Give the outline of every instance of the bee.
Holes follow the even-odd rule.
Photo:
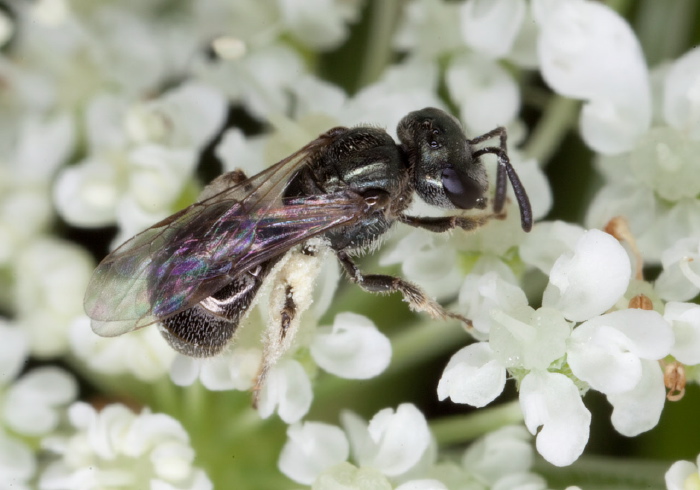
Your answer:
[[[220,353],[231,341],[241,321],[267,279],[274,277],[274,291],[270,300],[272,323],[264,341],[263,363],[257,384],[291,344],[299,322],[299,313],[310,305],[308,275],[300,279],[299,270],[313,271],[323,253],[334,254],[350,280],[369,293],[401,293],[411,309],[425,312],[435,318],[456,318],[469,326],[471,321],[444,308],[411,283],[395,276],[362,273],[351,257],[373,247],[396,222],[438,233],[460,228],[471,231],[503,215],[508,176],[519,206],[523,230],[531,230],[532,214],[528,196],[508,158],[505,128],[498,128],[474,139],[467,139],[457,119],[439,109],[427,108],[409,113],[398,123],[398,145],[386,131],[372,127],[333,127],[296,152],[249,179],[239,169],[219,176],[205,188],[196,202],[123,243],[98,265],[90,281],[84,303],[94,332],[108,338],[156,323],[167,342],[177,351],[191,357],[209,357]],[[432,206],[451,209],[486,209],[488,181],[480,156],[494,153],[498,161],[493,213],[477,216],[422,217],[405,214],[415,195]],[[475,148],[481,143],[498,137],[500,145]]]

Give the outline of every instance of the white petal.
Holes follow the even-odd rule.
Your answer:
[[[146,144],[138,147],[127,155],[131,165],[127,190],[142,208],[149,212],[155,212],[162,209],[166,209],[177,199],[190,176],[198,157],[194,149],[175,149],[155,144]]]
[[[695,297],[700,291],[700,239],[691,237],[680,239],[662,253],[661,260],[664,269],[659,276],[655,284],[655,288],[663,300],[686,301]]]
[[[17,375],[23,367],[28,353],[28,342],[25,332],[17,326],[13,326],[5,320],[0,318],[0,336],[3,340],[0,344],[0,385],[4,386],[10,383]]]
[[[451,96],[460,109],[460,116],[467,126],[468,132],[475,135],[482,134],[498,126],[503,126],[513,121],[520,107],[520,94],[517,85],[510,74],[494,61],[488,60],[474,54],[465,54],[455,59],[450,65],[446,73],[446,83]]]
[[[289,424],[299,421],[309,410],[313,396],[311,383],[302,366],[296,361],[288,359],[282,359],[270,370],[261,390],[258,410],[262,418],[267,418],[276,410],[283,421]]]
[[[195,382],[198,378],[202,362],[202,360],[179,354],[177,354],[174,359],[170,367],[170,378],[177,386],[188,386]]]
[[[391,344],[388,338],[378,330],[376,326],[366,317],[352,313],[341,313],[336,316],[333,327],[320,327],[310,347],[311,355],[320,367],[329,372],[338,376],[351,379],[368,379],[376,376],[385,370],[391,359]]]
[[[630,260],[624,248],[615,238],[599,230],[589,230],[577,241],[573,254],[564,254],[555,262],[550,275],[550,281],[543,295],[543,305],[560,310],[568,320],[583,321],[607,310],[614,305],[627,289],[631,274]]]
[[[241,391],[249,390],[253,387],[258,377],[262,360],[262,351],[258,348],[252,348],[234,347],[230,355],[231,359],[229,365],[229,369],[234,388]]]
[[[670,325],[655,311],[636,309],[627,309],[597,317],[578,326],[572,334],[567,359],[574,374],[591,385],[595,389],[607,394],[623,393],[632,389],[637,385],[642,375],[641,359],[659,360],[669,354],[673,341],[673,336]]]
[[[320,113],[323,114],[338,114],[348,98],[344,91],[338,86],[311,75],[306,75],[291,89],[297,98],[296,105],[297,116],[302,117],[308,114]]]
[[[27,485],[26,487],[22,486],[23,483],[27,484],[33,476],[36,470],[36,460],[35,456],[28,446],[3,432],[0,435],[0,486],[7,489],[24,488],[31,488]]]
[[[434,297],[438,300],[452,298],[462,282],[464,277],[458,265],[458,257],[455,248],[449,241],[448,237],[440,236],[417,229],[411,231],[399,240],[393,248],[382,254],[379,264],[383,266],[394,264],[401,264],[403,277],[419,284],[423,287],[427,294]]]
[[[537,436],[536,446],[539,453],[549,462],[557,466],[565,466],[574,462],[582,453],[588,440],[591,415],[582,402],[579,392],[571,380],[562,374],[542,372],[531,372],[522,381],[520,387],[520,402],[525,419],[525,423],[530,433]],[[536,430],[542,425],[541,431]]]
[[[65,114],[44,120],[30,116],[23,122],[17,145],[15,158],[11,163],[16,177],[26,182],[47,179],[53,176],[58,167],[66,160],[73,148],[75,136],[74,122]],[[43,144],[36,144],[39,140]]]
[[[505,385],[506,377],[506,370],[499,362],[494,359],[492,350],[487,342],[480,342],[465,347],[453,355],[445,369],[439,382],[437,390],[439,399],[443,400],[448,397],[455,403],[464,403],[477,407],[483,407],[495,399],[502,391]]]
[[[608,399],[614,408],[611,418],[613,425],[618,432],[628,437],[634,437],[655,427],[658,423],[664,406],[666,394],[662,371],[657,362],[645,360],[642,364],[642,375],[639,383],[631,390],[623,393],[608,395]]]
[[[510,151],[511,162],[516,170],[523,185],[527,190],[532,209],[532,216],[535,221],[544,218],[550,211],[553,203],[553,199],[551,187],[549,181],[542,168],[534,158],[525,159],[520,156],[518,152]],[[509,185],[508,189],[511,201],[515,201],[514,196],[510,194],[513,190]]]
[[[667,127],[658,127],[650,130],[644,136],[635,146],[630,156],[630,169],[636,180],[644,186],[653,190],[661,198],[669,201],[676,202],[685,198],[692,199],[700,192],[700,177],[697,171],[696,155],[700,152],[700,142],[689,139],[687,135],[673,128]]]
[[[687,490],[686,482],[692,477],[698,475],[698,468],[693,462],[682,460],[674,463],[665,474],[665,482],[668,490]]]
[[[472,0],[464,3],[460,9],[460,26],[463,39],[473,49],[493,58],[501,58],[510,51],[514,40],[520,29],[525,14],[526,6],[523,0]]]
[[[666,73],[664,81],[663,106],[664,118],[673,127],[688,133],[695,140],[700,139],[700,121],[698,117],[700,106],[700,87],[699,83],[700,69],[700,49],[696,48],[691,50],[673,62],[670,68]]]
[[[401,51],[410,51],[416,58],[427,59],[436,59],[442,53],[458,49],[464,45],[459,30],[459,5],[435,0],[416,0],[418,1],[407,2],[402,12],[402,18],[394,38],[394,43]],[[440,32],[440,36],[436,36],[435,32]]]
[[[218,159],[221,160],[225,171],[228,172],[238,169],[242,170],[248,177],[255,175],[265,168],[265,164],[264,147],[266,142],[264,138],[258,137],[246,137],[242,131],[238,128],[233,128],[225,131],[221,139],[220,143],[216,146],[215,153]]]
[[[282,0],[278,3],[283,22],[290,31],[304,43],[311,47],[323,50],[335,47],[344,40],[348,32],[346,22],[356,17],[359,2],[352,2],[344,4],[329,0]],[[346,8],[340,8],[342,4]]]
[[[524,262],[537,268],[548,275],[557,259],[562,255],[575,249],[576,244],[585,231],[582,227],[561,221],[536,223],[520,247],[520,255]]]
[[[657,201],[652,190],[640,187],[637,181],[628,181],[617,182],[607,185],[597,193],[587,211],[586,224],[589,228],[604,228],[611,219],[617,216],[626,216],[632,233],[637,237],[640,250],[646,261],[649,257],[650,252],[643,242],[642,235],[651,228],[657,218]],[[625,172],[629,172],[629,166],[625,164]]]
[[[413,480],[404,483],[395,488],[395,490],[449,490],[441,481],[430,479],[423,479],[421,480]]]
[[[82,164],[66,168],[59,174],[54,187],[54,201],[58,211],[64,219],[74,226],[89,227],[105,226],[113,223],[115,218],[115,209],[122,190],[116,171],[112,166],[105,162],[97,161],[89,161]]]
[[[490,433],[470,445],[462,459],[462,466],[481,481],[486,482],[492,485],[508,474],[519,474],[530,469],[534,458],[534,453],[531,442],[531,438],[524,426],[507,426]]]
[[[491,329],[489,342],[495,357],[503,366],[530,369],[547,369],[551,363],[564,356],[566,352],[566,344],[571,332],[571,327],[559,311],[545,307],[535,310],[528,306],[515,308],[509,312],[497,309],[491,311],[494,323]]]
[[[359,489],[378,490],[391,490],[394,488],[387,477],[375,468],[369,467],[357,467],[347,462],[343,462],[330,468],[318,476],[312,487],[313,490],[344,490]]]
[[[372,460],[372,465],[388,476],[396,476],[404,473],[413,467],[421,458],[430,444],[430,432],[425,417],[414,405],[405,403],[398,406],[395,412],[391,409],[384,409],[377,413],[369,422],[368,431],[377,448],[376,454]]]
[[[219,355],[205,361],[201,367],[200,378],[203,386],[212,391],[222,391],[234,389],[234,384],[231,375],[230,367],[231,359],[231,355]]]
[[[524,292],[519,287],[504,279],[495,272],[488,272],[483,275],[473,274],[467,276],[459,293],[459,303],[464,309],[464,314],[471,319],[476,331],[483,334],[483,338],[487,338],[493,323],[491,312],[495,308],[510,312],[518,307],[527,306],[527,299]]]
[[[565,96],[592,101],[582,110],[581,123],[583,137],[590,146],[600,152],[609,153],[620,152],[631,148],[637,138],[648,129],[651,119],[651,101],[647,70],[639,44],[632,30],[625,20],[610,8],[602,4],[578,0],[563,2],[549,2],[540,0],[532,3],[536,18],[541,27],[539,46],[541,70],[546,82],[557,92]]]
[[[309,485],[314,482],[317,476],[327,469],[346,460],[349,455],[349,443],[342,430],[336,426],[317,422],[305,422],[301,424],[297,423],[289,426],[287,433],[288,439],[280,454],[278,465],[281,472],[298,483]]]
[[[15,23],[11,19],[8,14],[4,12],[0,12],[0,47],[3,47],[12,37],[15,31]]]
[[[539,475],[531,473],[521,472],[504,476],[494,483],[490,490],[546,490],[549,488],[544,478]],[[574,489],[566,489],[570,490]]]
[[[693,365],[700,364],[700,306],[695,304],[687,303],[670,302],[665,305],[664,317],[672,326],[675,338],[675,341],[671,353],[678,361],[688,365]]]

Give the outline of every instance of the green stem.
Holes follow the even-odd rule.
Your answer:
[[[557,149],[567,132],[571,130],[575,125],[579,111],[580,103],[575,100],[569,99],[559,96],[554,96],[548,104],[537,126],[532,133],[524,149],[524,152],[527,158],[535,158],[541,165],[545,166]]]
[[[627,459],[583,456],[571,466],[560,468],[555,468],[550,464],[543,461],[537,461],[533,470],[546,478],[550,488],[563,488],[570,485],[578,485],[583,488],[614,490],[639,489],[652,490],[662,490],[666,488],[664,481],[664,475],[672,463],[646,460],[631,460]]]
[[[371,3],[371,9],[369,23],[369,29],[367,37],[367,47],[364,54],[364,62],[361,68],[358,86],[363,87],[377,80],[390,60],[392,51],[391,41],[401,8],[402,0],[379,0]]]
[[[494,407],[484,408],[469,414],[446,417],[430,421],[430,427],[439,445],[447,445],[469,441],[502,427],[513,424],[522,423],[523,417],[518,400]]]
[[[421,322],[406,328],[397,335],[391,336],[393,350],[392,361],[387,374],[400,371],[441,354],[451,349],[455,351],[470,342],[470,336],[455,322]]]

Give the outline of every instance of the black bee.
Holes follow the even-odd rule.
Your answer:
[[[445,310],[415,285],[396,277],[361,273],[350,256],[371,246],[397,222],[439,233],[458,228],[472,230],[503,214],[506,192],[506,175],[510,178],[520,210],[523,230],[530,231],[533,216],[527,194],[507,157],[505,129],[499,128],[469,141],[455,118],[438,109],[428,108],[405,115],[398,125],[399,145],[382,129],[370,127],[334,127],[293,154],[249,179],[237,170],[218,177],[204,189],[197,202],[167,218],[127,241],[103,260],[92,275],[84,303],[96,334],[112,337],[158,322],[163,335],[174,349],[187,356],[202,357],[217,355],[229,342],[266,278],[275,275],[276,299],[272,302],[274,324],[265,342],[265,359],[261,377],[291,343],[299,314],[309,301],[298,301],[300,287],[288,270],[303,260],[310,260],[322,250],[333,252],[351,280],[367,291],[377,293],[400,292],[411,308],[438,318],[453,317],[469,324],[469,320]],[[499,163],[492,215],[474,216],[421,217],[404,214],[416,193],[427,203],[441,208],[486,209],[487,175],[479,157],[488,153],[496,154]],[[475,149],[475,145],[498,136],[500,145]]]

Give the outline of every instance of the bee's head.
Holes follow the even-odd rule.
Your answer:
[[[415,190],[426,203],[444,208],[470,209],[474,208],[485,209],[488,200],[484,195],[488,186],[486,171],[479,159],[474,157],[470,146],[458,121],[446,113],[434,107],[408,113],[400,122],[397,130],[402,148],[407,155],[413,174]]]

